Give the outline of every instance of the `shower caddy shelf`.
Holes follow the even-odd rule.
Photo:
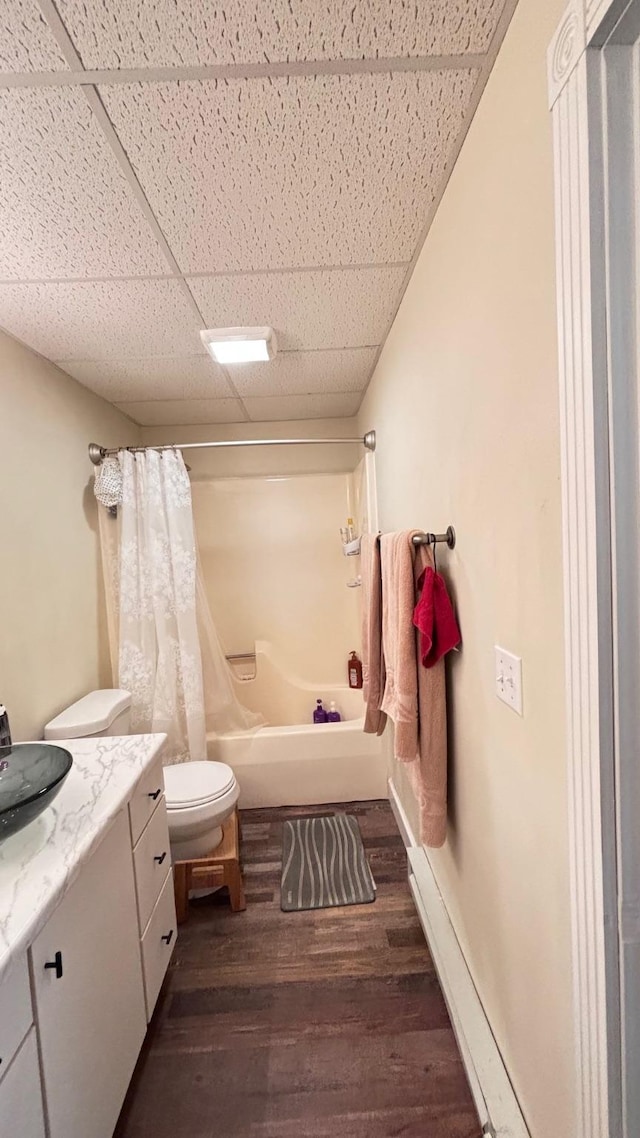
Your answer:
[[[348,542],[342,542],[344,556],[358,556],[361,551],[361,538],[358,537]]]

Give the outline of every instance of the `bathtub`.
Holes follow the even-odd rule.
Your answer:
[[[271,646],[264,642],[257,642],[255,676],[238,681],[238,696],[254,710],[260,710],[269,721],[267,725],[251,731],[208,736],[207,749],[209,759],[226,762],[234,771],[240,786],[240,807],[247,808],[321,804],[387,798],[387,773],[381,738],[363,733],[364,709],[361,692],[351,690],[345,685],[311,685],[290,674],[276,660]],[[303,708],[311,719],[316,698],[322,698],[326,707],[333,699],[344,717],[340,723],[315,724],[297,721]],[[268,715],[270,705],[277,710],[277,723],[275,714]],[[249,685],[256,685],[248,698]],[[262,697],[258,706],[257,691]]]

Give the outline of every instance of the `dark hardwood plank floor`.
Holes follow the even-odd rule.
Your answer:
[[[288,816],[329,812],[333,806],[242,812],[244,872],[248,906],[246,913],[231,914],[221,893],[192,903],[188,924],[182,925],[174,957],[114,1138],[401,1138],[480,1138],[481,1131],[441,992],[408,889],[405,852],[387,802],[371,802],[342,807],[357,815],[378,891],[374,904],[301,913],[281,913],[279,893],[282,820]]]

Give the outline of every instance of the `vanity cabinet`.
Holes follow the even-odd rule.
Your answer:
[[[26,952],[14,961],[0,983],[0,1080],[2,1079],[20,1045],[33,1022],[33,1014]]]
[[[168,873],[164,884],[147,926],[142,936],[142,954],[147,1015],[150,1021],[174,946],[176,931],[176,921],[175,898],[172,873]]]
[[[12,963],[0,983],[0,1138],[44,1138],[45,1131],[35,1030],[33,1026],[33,1014],[26,952]]]
[[[157,809],[134,847],[134,861],[138,909],[139,932],[143,935],[164,884],[171,871],[171,857],[166,809]]]
[[[136,886],[138,923],[142,952],[142,960],[147,1018],[150,1021],[173,950],[177,928],[167,814],[161,766],[156,766],[129,805]],[[153,812],[149,815],[149,803],[153,804]]]
[[[40,1039],[44,1088],[50,1138],[111,1138],[146,1031],[146,1017],[129,821],[126,810],[120,813],[33,944],[31,950],[37,1027]]]
[[[45,1138],[45,1130],[35,1029],[32,1027],[0,1080],[0,1138]]]
[[[140,747],[153,747],[153,759],[139,778],[126,783],[129,742],[119,765],[105,775],[104,751],[88,757],[82,770],[84,740],[79,745],[78,776],[66,788],[67,807],[57,819],[52,854],[46,846],[35,852],[31,891],[21,898],[21,913],[46,908],[40,920],[34,920],[29,940],[15,942],[15,951],[4,960],[0,979],[0,1138],[112,1138],[117,1121],[175,944],[177,930],[169,838],[160,747],[154,737],[143,737]],[[28,881],[28,865],[17,863],[19,881]]]
[[[163,770],[160,759],[150,767],[144,774],[135,790],[128,807],[130,818],[132,843],[135,847],[145,828],[160,804],[165,810]]]

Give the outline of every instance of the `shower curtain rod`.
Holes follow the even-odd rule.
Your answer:
[[[324,444],[360,443],[369,451],[376,451],[376,434],[374,430],[368,432],[362,437],[282,439],[221,440],[217,441],[175,444],[105,448],[95,443],[90,443],[88,449],[90,459],[94,465],[99,465],[105,457],[118,454],[119,450],[126,450],[130,452],[177,450],[253,446]]]

